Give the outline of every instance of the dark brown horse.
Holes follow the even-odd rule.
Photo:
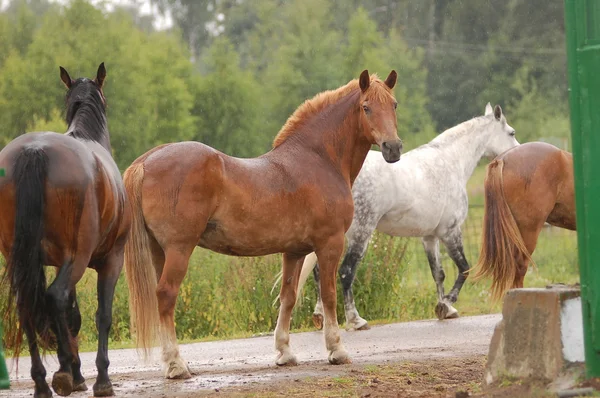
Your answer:
[[[283,281],[280,294],[281,305],[275,333],[275,344],[279,353],[277,365],[296,364],[296,359],[289,347],[289,330],[292,310],[296,299],[298,278],[305,255],[315,250],[321,265],[321,289],[325,313],[325,337],[330,363],[337,364],[351,361],[340,340],[336,312],[336,271],[344,246],[344,233],[349,228],[353,214],[351,187],[372,144],[380,145],[385,160],[391,163],[399,160],[402,146],[397,134],[396,103],[391,91],[396,82],[396,72],[392,71],[384,82],[364,70],[359,78],[336,90],[322,93],[302,104],[288,120],[275,139],[272,150],[258,158],[242,159],[230,157],[201,143],[185,142],[162,145],[139,157],[125,172],[124,179],[133,210],[132,234],[126,248],[126,274],[128,278],[133,329],[146,354],[158,331],[161,338],[163,359],[167,378],[189,378],[190,373],[186,362],[180,357],[174,325],[174,309],[180,286],[187,272],[189,258],[196,246],[235,256],[258,256],[283,252]]]
[[[522,288],[525,276],[540,233],[545,223],[572,230],[576,230],[576,220],[572,155],[549,144],[541,142],[533,142],[520,145],[509,150],[500,155],[488,165],[485,183],[485,210],[483,226],[481,251],[478,263],[474,268],[475,274],[470,277],[475,280],[485,277],[492,277],[491,293],[494,300],[501,299],[506,291],[511,288]]]
[[[114,393],[108,374],[108,335],[111,325],[114,289],[123,265],[124,246],[130,227],[131,219],[121,175],[112,157],[105,113],[105,100],[102,90],[106,72],[102,62],[94,79],[81,78],[74,81],[61,66],[61,79],[68,89],[66,97],[68,131],[64,134],[41,132],[21,135],[6,146],[0,153],[0,167],[5,169],[6,177],[0,177],[0,249],[8,263],[3,281],[10,289],[8,304],[17,315],[5,317],[5,332],[18,357],[24,332],[27,338],[32,363],[31,376],[35,383],[34,397],[51,397],[52,393],[45,379],[46,371],[40,357],[38,345],[45,349],[56,345],[60,368],[53,376],[52,387],[57,394],[65,396],[74,391],[88,390],[80,370],[81,363],[78,354],[77,337],[82,322],[74,288],[88,267],[97,270],[98,308],[95,321],[99,332],[97,360],[98,377],[93,387],[95,396],[108,396]],[[46,290],[45,265],[57,267],[57,277]]]

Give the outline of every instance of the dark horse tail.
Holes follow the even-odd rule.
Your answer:
[[[29,326],[39,334],[39,342],[43,348],[49,348],[51,338],[50,331],[50,321],[45,307],[46,279],[44,269],[44,255],[42,247],[42,242],[44,231],[45,188],[49,162],[47,154],[40,148],[24,148],[17,156],[11,173],[16,191],[15,200],[16,207],[15,216],[14,239],[3,282],[8,282],[10,291],[8,298],[8,306],[5,317],[5,337],[7,345],[14,348],[16,358],[20,351],[25,325]]]
[[[501,299],[506,291],[513,287],[519,262],[523,260],[533,262],[524,242],[520,231],[505,198],[503,183],[503,169],[504,163],[502,159],[497,159],[488,164],[485,182],[485,209],[483,225],[481,251],[477,265],[470,271],[476,273],[469,277],[476,280],[486,277],[492,277],[491,291],[493,302]]]

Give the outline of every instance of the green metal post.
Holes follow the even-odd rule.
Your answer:
[[[577,212],[576,216],[578,243],[586,368],[586,377],[600,377],[600,0],[565,0],[565,26],[566,30],[572,141],[575,179],[576,202]]]
[[[2,331],[1,324],[0,326],[0,389],[9,389],[10,387],[10,381],[6,364],[3,347],[1,341]]]

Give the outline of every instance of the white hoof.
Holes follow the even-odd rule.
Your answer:
[[[330,364],[334,365],[347,364],[352,363],[352,362],[346,350],[342,348],[338,349],[330,352],[328,359]]]
[[[346,330],[348,331],[352,331],[369,330],[370,328],[367,321],[361,317],[357,317],[359,318],[356,318],[351,321],[347,322],[346,326]]]
[[[288,350],[284,352],[279,354],[275,363],[279,366],[293,366],[297,365],[297,360],[295,356],[291,351]]]
[[[187,379],[191,378],[191,373],[188,366],[183,359],[179,357],[169,363],[167,368],[165,372],[165,377],[168,379]]]
[[[437,316],[439,320],[448,319],[458,318],[459,316],[458,312],[450,303],[446,302],[438,302],[435,309],[436,316]]]

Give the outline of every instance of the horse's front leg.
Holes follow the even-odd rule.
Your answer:
[[[339,262],[344,246],[344,234],[340,233],[339,235],[332,237],[322,246],[315,251],[320,265],[320,280],[321,294],[324,312],[324,331],[326,347],[329,352],[329,362],[332,364],[343,364],[351,362],[350,358],[341,341],[337,319],[336,306],[337,299],[336,292],[336,273]]]
[[[279,297],[280,301],[280,307],[279,314],[275,331],[275,346],[279,353],[276,361],[277,365],[297,365],[297,360],[289,346],[289,331],[291,320],[291,315],[296,301],[299,278],[305,256],[295,255],[284,253],[283,258],[282,283]]]
[[[313,269],[313,274],[316,287],[317,300],[315,306],[312,317],[313,319],[313,323],[316,328],[320,330],[323,328],[323,309],[321,296],[320,289],[320,272],[319,265],[320,264],[316,263]]]
[[[120,244],[107,257],[105,263],[97,267],[98,278],[97,283],[97,292],[98,306],[96,314],[96,324],[98,332],[98,348],[96,360],[96,364],[98,373],[96,382],[93,386],[94,396],[98,397],[103,396],[110,396],[114,395],[112,385],[108,373],[108,369],[110,362],[108,358],[108,337],[112,322],[112,307],[115,289],[123,264],[124,253],[123,248]]]
[[[357,269],[367,249],[368,243],[374,229],[373,227],[361,234],[353,234],[348,237],[348,248],[339,270],[339,274],[343,289],[344,304],[346,320],[346,329],[351,330],[369,330],[368,322],[360,316],[356,307],[352,288]]]

